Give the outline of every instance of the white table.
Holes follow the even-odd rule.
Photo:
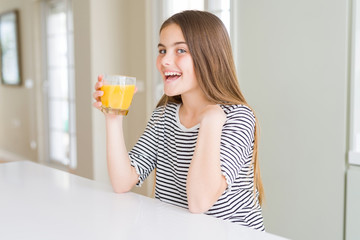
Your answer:
[[[115,194],[110,186],[31,162],[21,161],[0,164],[0,239],[4,240],[11,239],[61,239],[65,240],[74,239],[165,239],[270,239],[276,240],[283,238],[267,233],[253,230],[217,219],[213,217],[201,214],[191,214],[185,209],[180,208],[149,198],[133,193]]]

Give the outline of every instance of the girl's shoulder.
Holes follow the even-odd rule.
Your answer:
[[[245,105],[220,105],[224,111],[227,116],[227,119],[225,124],[225,128],[231,128],[229,129],[238,128],[246,128],[250,131],[254,131],[256,123],[255,115],[254,114],[251,108]]]
[[[162,113],[170,111],[174,111],[178,109],[179,104],[170,102],[165,105],[163,105],[159,106],[154,109],[153,113]]]
[[[253,110],[249,107],[245,105],[237,104],[239,105],[220,105],[220,106],[223,110],[227,116],[228,118],[235,117],[243,116],[255,120],[255,116]]]
[[[167,117],[172,116],[175,114],[176,114],[179,104],[173,103],[168,103],[165,105],[159,106],[154,109],[152,114],[152,118],[155,119],[159,119]]]

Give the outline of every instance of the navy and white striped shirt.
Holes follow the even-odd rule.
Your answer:
[[[165,106],[161,106],[155,109],[145,131],[129,154],[132,166],[134,166],[139,176],[138,187],[156,167],[156,178],[155,197],[162,201],[182,207],[188,208],[186,189],[186,180],[190,164],[195,148],[200,125],[190,128],[186,128],[180,123],[179,116],[180,104],[169,103]],[[228,187],[216,202],[205,214],[264,231],[263,219],[259,202],[254,196],[253,185],[254,174],[252,164],[255,118],[252,112],[248,107],[241,105],[220,105],[227,116],[226,121],[222,129],[220,153],[221,170],[226,179]]]

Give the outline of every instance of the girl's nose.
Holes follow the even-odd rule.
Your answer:
[[[164,66],[168,66],[171,65],[172,61],[173,63],[173,59],[171,55],[172,54],[166,53],[161,60],[161,64]]]

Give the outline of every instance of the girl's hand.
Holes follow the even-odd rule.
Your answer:
[[[226,121],[226,115],[223,110],[219,105],[207,105],[200,116],[200,123],[203,123],[208,121],[215,122],[222,126]]]
[[[101,107],[102,105],[101,101],[101,97],[104,93],[104,92],[100,90],[103,85],[102,79],[103,77],[104,76],[100,75],[98,76],[98,80],[95,85],[95,92],[93,94],[93,98],[97,101],[92,104],[93,106],[94,107],[101,111]]]
[[[98,77],[98,80],[95,85],[95,92],[93,93],[93,97],[95,100],[96,101],[92,104],[93,106],[94,107],[101,111],[102,110],[101,107],[102,105],[101,100],[101,96],[103,96],[104,92],[100,90],[103,85],[103,80],[102,82],[103,77],[104,76],[100,75]],[[137,91],[137,87],[135,87],[134,95]]]

